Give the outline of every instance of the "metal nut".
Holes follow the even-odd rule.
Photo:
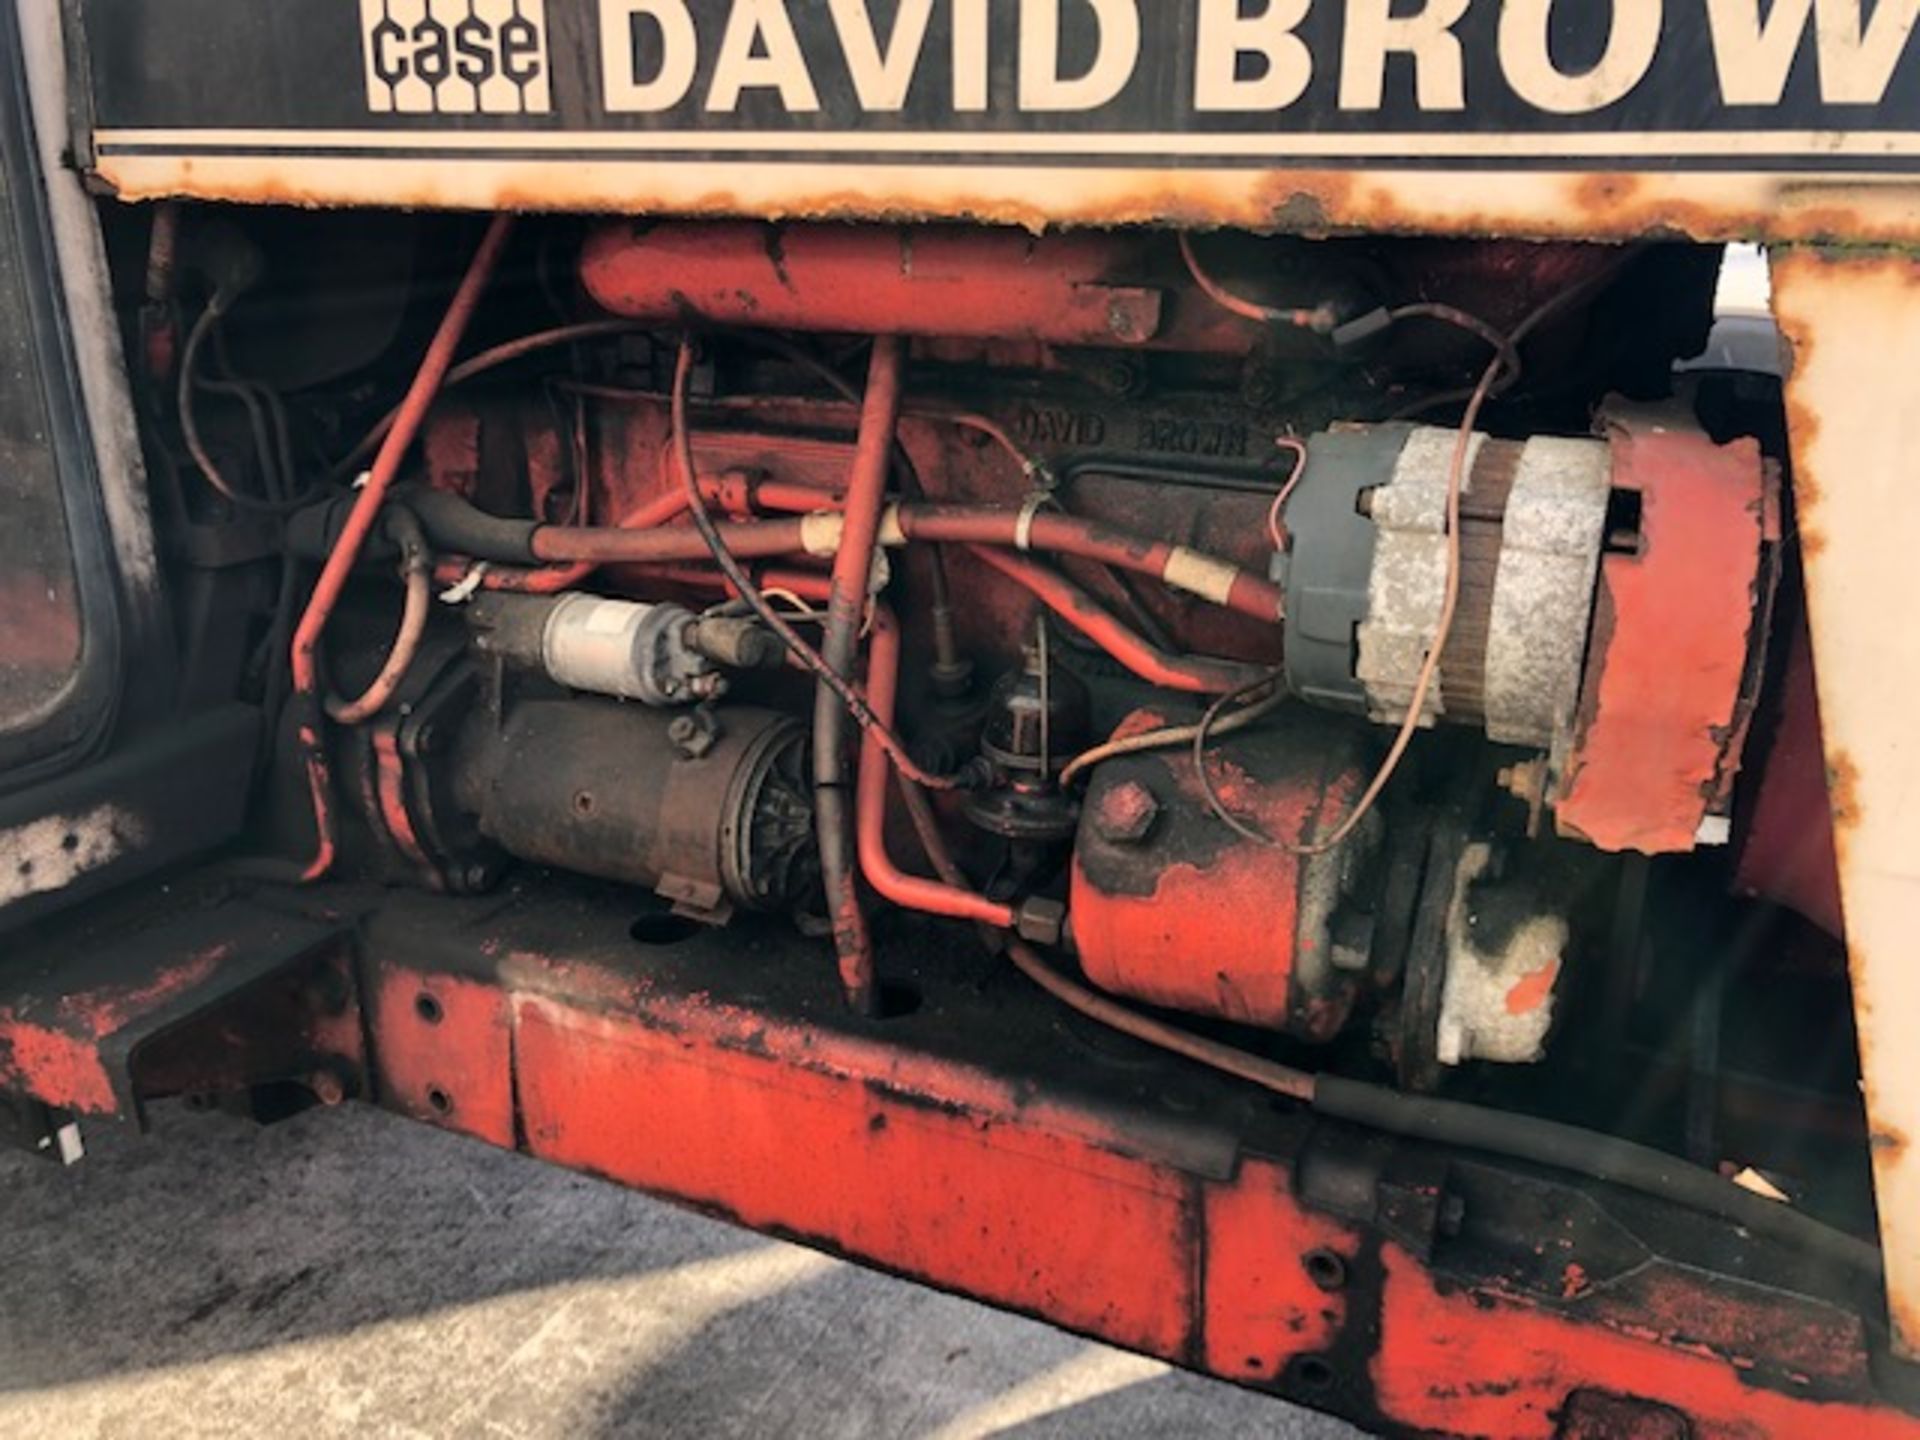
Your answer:
[[[1136,781],[1125,781],[1111,787],[1100,796],[1095,806],[1092,822],[1095,834],[1101,839],[1114,844],[1137,844],[1147,839],[1162,809],[1159,800],[1144,784]]]
[[[719,725],[711,713],[703,709],[675,717],[668,726],[668,738],[684,757],[690,760],[698,760],[712,751],[720,739]]]
[[[1021,938],[1035,944],[1050,946],[1059,944],[1064,934],[1067,911],[1066,906],[1060,901],[1039,897],[1031,897],[1021,902],[1016,914],[1016,930]]]

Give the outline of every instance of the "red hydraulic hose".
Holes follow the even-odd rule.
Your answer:
[[[1011,929],[1016,921],[1012,908],[963,888],[903,873],[895,866],[886,848],[884,829],[891,765],[884,749],[869,730],[862,742],[857,782],[858,852],[862,871],[876,893],[899,907],[949,918],[982,922],[1001,929]],[[867,676],[867,701],[884,725],[893,725],[900,664],[900,637],[897,623],[886,607],[874,607]]]
[[[852,675],[868,603],[901,401],[904,347],[898,336],[875,337],[843,509],[844,523],[832,569],[820,655],[827,668],[844,679]],[[862,1014],[876,1013],[878,999],[872,943],[856,882],[856,847],[847,793],[846,704],[823,678],[816,690],[813,745],[816,819],[823,880],[842,981],[850,1006]]]
[[[1091,640],[1132,673],[1154,685],[1188,693],[1216,695],[1233,693],[1269,673],[1261,667],[1208,658],[1172,655],[1156,647],[1123,624],[1081,588],[1062,575],[986,546],[973,546],[973,552],[984,562],[1030,592],[1068,623]]]
[[[906,539],[940,543],[960,543],[1061,553],[1140,573],[1206,599],[1225,608],[1271,623],[1282,618],[1284,603],[1280,588],[1226,561],[1185,547],[1129,534],[1070,515],[977,507],[904,504],[897,509],[900,529]]]
[[[300,877],[306,881],[317,881],[330,871],[336,851],[330,767],[325,750],[319,694],[318,649],[326,627],[401,464],[451,364],[452,358],[511,234],[513,216],[495,215],[435,334],[373,462],[365,482],[316,583],[292,641],[290,665],[303,755],[314,810],[317,836],[316,852]]]
[[[1225,560],[1192,549],[1136,535],[1070,515],[995,507],[951,506],[908,502],[893,507],[901,538],[917,542],[986,545],[999,548],[1059,553],[1146,575],[1231,610],[1268,622],[1283,619],[1284,599],[1279,587]],[[745,508],[741,502],[765,510],[802,513],[839,508],[840,497],[808,486],[776,481],[749,482],[737,476],[718,476],[703,482],[729,510]]]
[[[596,562],[582,561],[573,564],[544,567],[489,567],[482,572],[479,583],[481,589],[511,593],[542,595],[560,594],[577,587],[590,578],[599,567]],[[436,579],[450,586],[460,584],[471,573],[472,565],[464,563],[451,562],[436,568]]]
[[[803,513],[842,508],[845,496],[841,491],[798,482],[777,480],[737,470],[729,470],[700,477],[702,494],[715,506],[733,515],[750,515],[756,512]]]

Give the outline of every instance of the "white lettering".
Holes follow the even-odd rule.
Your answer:
[[[1083,76],[1069,78],[1059,75],[1061,0],[1021,0],[1020,21],[1019,106],[1024,111],[1077,111],[1094,109],[1113,100],[1130,80],[1139,57],[1140,23],[1136,0],[1078,0],[1094,9],[1099,37],[1092,65]]]
[[[817,92],[783,0],[735,0],[720,47],[706,104],[709,111],[734,111],[744,90],[760,88],[775,89],[788,112],[814,112],[820,108]]]
[[[1655,57],[1662,27],[1662,0],[1608,0],[1611,26],[1605,51],[1595,66],[1580,75],[1569,75],[1556,68],[1549,52],[1549,29],[1554,0],[1508,0],[1501,10],[1498,45],[1502,66],[1510,86],[1523,100],[1554,114],[1578,114],[1596,111],[1625,97],[1644,79]]]
[[[1348,7],[1338,105],[1345,110],[1376,110],[1382,105],[1387,56],[1394,51],[1412,56],[1415,67],[1417,104],[1423,111],[1457,111],[1465,108],[1465,74],[1461,42],[1453,31],[1468,9],[1469,0],[1431,0],[1418,14],[1393,17],[1391,0],[1352,0]]]
[[[989,101],[989,30],[987,0],[951,0],[953,105],[956,113],[986,112]]]
[[[697,36],[685,0],[600,0],[600,31],[605,108],[612,113],[658,112],[670,108],[684,100],[693,82],[697,60]],[[643,16],[657,23],[661,44],[660,64],[653,76],[643,80],[636,75],[635,26]]]
[[[868,0],[830,0],[830,9],[857,97],[863,109],[872,112],[898,111],[902,109],[923,48],[934,0],[902,0],[884,56],[881,51]]]
[[[1880,104],[1920,17],[1920,0],[1878,0],[1870,20],[1863,24],[1861,0],[1775,0],[1763,24],[1757,0],[1707,0],[1708,19],[1723,98],[1729,105],[1778,105],[1810,22],[1814,22],[1822,99],[1831,104]]]
[[[1294,32],[1309,13],[1311,0],[1268,0],[1263,12],[1242,17],[1239,0],[1201,0],[1197,20],[1197,51],[1194,87],[1195,109],[1202,112],[1282,110],[1304,95],[1312,76],[1313,58],[1307,46]],[[1256,56],[1265,63],[1262,73],[1242,78],[1239,72],[1241,56]]]

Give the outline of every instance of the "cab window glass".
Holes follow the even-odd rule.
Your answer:
[[[78,677],[83,652],[78,579],[55,460],[49,419],[20,255],[13,242],[11,187],[0,189],[0,736],[33,728],[59,706]]]

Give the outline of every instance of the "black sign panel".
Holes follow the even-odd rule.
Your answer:
[[[921,165],[954,162],[1050,166],[1575,169],[1912,172],[1920,158],[1920,0],[70,0],[90,75],[96,154],[206,154],[709,159]]]

